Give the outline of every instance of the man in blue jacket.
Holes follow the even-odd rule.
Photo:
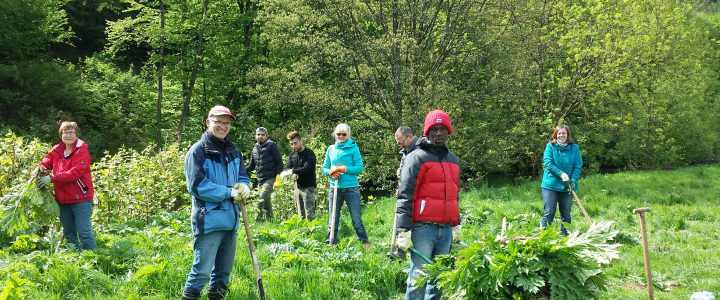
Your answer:
[[[259,203],[259,209],[261,212],[257,219],[261,221],[273,219],[271,196],[275,186],[276,180],[279,184],[279,178],[277,178],[283,169],[283,164],[281,155],[278,148],[277,144],[268,138],[268,133],[267,129],[263,127],[256,128],[256,141],[250,157],[250,161],[246,169],[248,173],[255,170],[261,191],[261,195],[262,202]]]
[[[195,238],[193,246],[193,263],[182,294],[182,299],[192,300],[198,299],[204,286],[209,282],[208,300],[224,299],[228,291],[229,276],[233,267],[237,238],[238,218],[241,212],[235,201],[243,201],[250,195],[249,180],[239,150],[226,137],[231,128],[231,122],[235,118],[228,108],[223,106],[215,106],[209,112],[206,121],[207,130],[198,142],[191,146],[186,155],[184,170],[188,190],[192,196],[192,211],[191,220],[193,233]]]

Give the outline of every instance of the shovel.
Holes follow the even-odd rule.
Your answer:
[[[336,178],[335,185],[333,194],[333,198],[331,202],[330,208],[330,226],[329,243],[331,246],[335,245],[335,233],[336,213],[336,209],[335,208],[337,204],[338,186],[338,181]]]
[[[404,260],[405,258],[405,252],[400,249],[395,243],[396,243],[397,233],[396,220],[397,222],[397,214],[395,214],[392,231],[390,248],[388,253],[387,254],[388,257],[392,260]]]
[[[260,300],[264,300],[265,298],[264,288],[263,286],[261,274],[260,267],[255,250],[254,243],[252,239],[252,235],[247,216],[247,213],[245,205],[245,201],[244,199],[240,201],[239,205],[241,209],[242,216],[245,230],[250,252],[258,290]]]

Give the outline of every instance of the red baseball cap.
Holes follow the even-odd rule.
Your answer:
[[[218,105],[211,108],[208,114],[208,118],[213,115],[217,116],[222,115],[227,115],[234,119],[235,119],[234,115],[231,112],[227,107],[219,105]]]

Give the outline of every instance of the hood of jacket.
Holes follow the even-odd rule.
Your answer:
[[[335,147],[338,149],[350,149],[354,147],[357,147],[357,145],[353,139],[352,138],[348,138],[346,141],[342,142],[336,141],[335,143]]]

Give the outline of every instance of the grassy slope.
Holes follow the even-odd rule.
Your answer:
[[[602,297],[606,299],[642,299],[645,295],[643,265],[638,216],[631,214],[632,207],[652,207],[647,216],[653,270],[662,285],[673,287],[665,291],[655,290],[656,299],[687,299],[693,291],[707,290],[720,294],[720,221],[716,216],[720,214],[720,166],[707,166],[668,171],[636,172],[590,176],[582,179],[579,194],[591,218],[615,220],[620,233],[617,240],[626,245],[621,248],[621,257],[607,272],[609,276],[609,291]],[[397,299],[403,294],[406,263],[391,262],[385,257],[392,221],[393,199],[376,199],[364,207],[364,222],[375,248],[368,252],[363,251],[354,237],[347,210],[343,211],[339,246],[331,249],[322,244],[325,235],[326,213],[314,222],[287,222],[282,225],[265,223],[253,224],[268,299]],[[133,230],[123,226],[98,226],[100,250],[95,253],[78,256],[72,253],[15,255],[0,251],[0,263],[6,263],[23,278],[39,284],[25,292],[31,298],[56,299],[64,298],[77,299],[177,299],[192,261],[187,211],[174,217],[158,217],[156,226],[141,230]],[[509,229],[510,236],[519,227],[538,227],[542,205],[538,181],[516,187],[482,188],[463,193],[464,239],[468,243],[484,231],[496,231],[501,219],[506,216],[514,226]],[[237,259],[230,283],[231,292],[230,299],[255,299],[255,284],[243,230],[239,234]],[[573,228],[583,228],[587,226],[578,209],[573,207]],[[31,268],[31,264],[48,269],[43,275]]]
[[[693,291],[709,290],[716,294],[720,292],[720,246],[720,220],[716,217],[720,212],[720,166],[686,168],[672,171],[626,172],[617,174],[589,176],[581,180],[579,195],[591,218],[613,220],[620,233],[617,239],[622,244],[620,260],[615,262],[607,272],[609,276],[609,290],[603,297],[607,299],[641,299],[645,297],[644,274],[639,218],[631,213],[633,208],[649,207],[653,210],[645,215],[649,238],[651,266],[656,280],[662,285],[670,287],[665,292],[655,288],[656,299],[687,299]],[[519,217],[539,223],[542,205],[536,181],[517,187],[494,189],[481,189],[467,193],[465,198],[479,206],[469,209],[476,216],[483,210],[489,217],[487,224],[496,224],[504,215],[510,219]],[[574,206],[572,212],[574,226],[583,228],[586,224],[579,209]]]

